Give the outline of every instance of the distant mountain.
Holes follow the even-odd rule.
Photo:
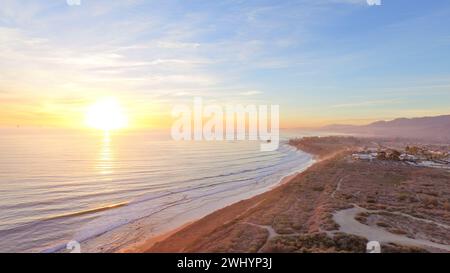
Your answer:
[[[389,121],[379,121],[366,125],[359,126],[349,125],[342,125],[336,124],[322,127],[321,130],[331,131],[335,132],[360,134],[383,137],[395,137],[411,139],[417,139],[430,140],[444,142],[450,142],[450,115],[443,115],[441,116],[414,118],[400,118]]]

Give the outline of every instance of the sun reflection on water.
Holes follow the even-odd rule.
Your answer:
[[[98,159],[96,169],[98,169],[100,174],[104,175],[111,174],[113,171],[113,165],[114,161],[111,143],[111,137],[109,132],[105,131],[105,132],[102,139],[101,148]]]

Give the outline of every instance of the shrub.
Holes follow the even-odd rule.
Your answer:
[[[363,253],[361,252],[366,252],[367,239],[365,238],[353,235],[345,234],[340,233],[335,235],[334,240],[336,245],[336,249],[340,251],[358,252]]]
[[[314,186],[313,189],[314,191],[321,192],[325,189],[324,188],[323,186]]]
[[[377,222],[377,224],[376,222],[377,226],[382,227],[386,227],[384,228],[390,227],[390,225],[384,222]]]
[[[394,233],[392,234],[405,235],[408,233],[406,231],[396,228],[393,228],[389,229],[389,232]]]
[[[439,204],[437,199],[435,198],[429,197],[425,197],[424,199],[423,197],[423,202],[425,206],[425,207],[430,208],[434,208],[438,206]]]

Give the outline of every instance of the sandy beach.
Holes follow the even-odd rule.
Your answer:
[[[143,241],[133,244],[121,249],[116,252],[123,253],[127,253],[146,252],[154,245],[170,237],[180,231],[188,227],[192,224],[201,219],[196,219],[196,220],[188,222],[178,227],[158,235],[149,238]],[[301,173],[301,171],[298,171],[284,177],[276,184],[268,189],[269,192],[283,185],[288,183],[294,179],[297,175]],[[220,209],[221,210],[224,208]]]
[[[376,163],[354,162],[348,158],[352,150],[368,142],[353,138],[333,138],[308,138],[290,143],[305,151],[316,155],[317,163],[301,173],[287,177],[278,187],[249,199],[243,200],[163,235],[142,243],[139,248],[132,249],[138,252],[365,252],[368,239],[364,233],[352,232],[350,227],[341,227],[336,221],[337,217],[342,216],[342,212],[357,206],[364,209],[351,216],[371,230],[377,229],[380,236],[391,234],[379,239],[385,252],[446,252],[450,243],[450,231],[446,228],[450,222],[449,214],[445,206],[446,194],[435,196],[435,205],[431,205],[425,201],[416,201],[411,197],[418,196],[423,200],[435,191],[449,187],[450,174],[445,171],[427,168],[414,168],[402,164],[381,162]],[[416,220],[428,218],[428,222]],[[427,183],[432,177],[433,183]],[[405,199],[403,195],[412,196]]]

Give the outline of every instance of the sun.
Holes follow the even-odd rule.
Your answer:
[[[87,126],[97,129],[107,131],[119,129],[124,128],[128,125],[128,121],[127,117],[118,101],[114,98],[106,98],[96,102],[87,109],[86,113],[86,117],[85,121]]]

